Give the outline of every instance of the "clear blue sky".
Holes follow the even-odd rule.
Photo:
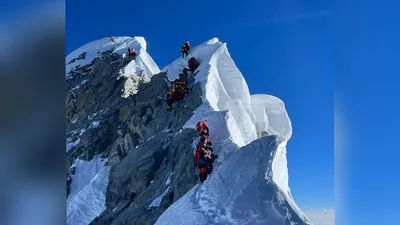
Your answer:
[[[144,36],[148,45],[148,51],[161,69],[181,55],[179,49],[186,39],[194,46],[215,36],[228,44],[228,48],[235,62],[245,77],[252,94],[263,93],[274,95],[280,98],[285,102],[293,127],[293,135],[288,145],[289,183],[296,202],[303,208],[334,208],[334,198],[333,106],[332,23],[332,15],[331,2],[318,0],[308,1],[281,0],[265,1],[213,1],[209,0],[193,2],[189,1],[141,1],[119,0],[110,1],[98,0],[67,0],[66,5],[66,48],[67,54],[87,42],[108,36]]]
[[[343,143],[341,155],[337,163],[338,174],[340,193],[340,213],[336,220],[337,224],[351,225],[355,224],[372,225],[395,225],[400,224],[400,197],[399,192],[400,186],[399,165],[400,153],[399,143],[400,75],[399,57],[400,47],[400,33],[398,28],[400,2],[391,0],[373,1],[346,1],[335,12],[337,16],[335,24],[337,28],[335,37],[335,98],[340,106],[343,124]]]

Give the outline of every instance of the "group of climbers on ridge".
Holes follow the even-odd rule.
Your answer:
[[[199,141],[196,147],[196,151],[194,157],[194,164],[196,168],[197,166],[200,182],[202,183],[206,180],[208,175],[213,171],[213,164],[218,155],[213,153],[212,143],[209,139],[209,130],[206,119],[203,121],[199,121],[196,125],[196,131],[199,136]],[[188,61],[188,69],[185,67],[180,75],[179,73],[179,78],[174,80],[172,86],[172,90],[169,90],[166,99],[169,111],[172,110],[172,106],[173,102],[177,101],[182,101],[191,88],[187,87],[189,71],[190,71],[192,75],[199,65],[198,61],[192,56]],[[190,49],[190,43],[188,41],[181,47],[182,57],[188,56]],[[129,47],[128,50],[128,55],[131,56],[136,57],[136,52]],[[110,37],[111,41],[115,42],[115,38]]]
[[[185,97],[185,95],[192,89],[187,87],[188,81],[188,73],[189,71],[193,74],[196,69],[198,68],[199,64],[197,60],[193,57],[191,57],[188,61],[188,68],[185,67],[181,73],[179,74],[179,78],[174,81],[172,85],[172,90],[169,90],[166,96],[166,102],[168,106],[168,111],[172,111],[172,104],[176,101],[182,101]],[[183,57],[188,56],[190,49],[190,44],[188,40],[187,42],[185,42],[181,48],[182,55]],[[137,55],[137,53],[130,47],[128,47],[127,52],[128,50],[128,55],[131,56],[135,59]],[[115,38],[114,37],[110,37],[111,42],[115,42]]]
[[[208,175],[212,172],[213,168],[213,164],[215,160],[215,159],[219,158],[217,154],[213,154],[212,144],[210,140],[209,139],[209,130],[206,119],[205,121],[201,121],[196,124],[196,131],[199,135],[200,139],[196,147],[196,151],[194,157],[194,164],[196,168],[197,166],[200,182],[202,183],[206,180]]]
[[[202,183],[206,180],[208,175],[212,172],[214,160],[218,158],[218,155],[213,153],[212,143],[209,139],[209,130],[206,119],[205,121],[199,121],[196,125],[196,131],[199,136],[199,141],[196,147],[196,151],[194,157],[194,164],[196,168],[197,166],[200,182]],[[198,68],[199,64],[195,57],[191,57],[188,61],[188,68],[185,67],[179,75],[179,81],[183,81],[187,84],[188,72],[190,71],[192,75],[197,68]],[[188,56],[190,52],[190,44],[188,40],[181,48],[182,58],[184,58]],[[167,97],[168,109],[171,109],[172,102],[174,101]],[[175,94],[171,90],[167,96],[172,96]]]
[[[199,64],[197,60],[193,57],[191,57],[188,61],[188,69],[185,67],[181,73],[179,73],[179,78],[174,80],[172,84],[172,90],[169,90],[166,96],[167,110],[170,111],[172,110],[172,104],[176,101],[182,101],[185,97],[185,95],[192,89],[187,87],[188,81],[188,73],[189,71],[193,74],[196,69],[198,68]],[[182,47],[181,49],[182,55],[186,54],[186,56],[189,54],[190,46],[189,42],[186,42]]]

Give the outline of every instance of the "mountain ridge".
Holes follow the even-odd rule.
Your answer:
[[[275,137],[279,140],[274,148],[267,151],[275,151],[274,157],[266,155],[271,160],[270,167],[264,169],[265,185],[270,185],[271,181],[277,186],[280,197],[271,198],[276,202],[287,202],[278,205],[288,214],[276,217],[283,218],[282,223],[309,224],[308,220],[297,206],[291,196],[288,181],[286,153],[286,144],[291,135],[291,124],[283,102],[278,98],[268,95],[250,95],[249,89],[243,76],[230,56],[226,43],[220,42],[218,38],[213,38],[193,48],[187,58],[179,58],[161,70],[154,66],[150,56],[144,56],[151,62],[137,63],[148,79],[141,82],[131,83],[132,76],[124,76],[123,69],[132,62],[124,54],[128,47],[127,43],[117,49],[108,49],[110,43],[106,42],[106,53],[112,58],[106,63],[97,60],[99,56],[79,67],[90,65],[85,71],[69,75],[70,83],[81,81],[86,73],[93,77],[102,76],[92,85],[103,87],[105,79],[122,88],[104,87],[113,97],[107,108],[112,111],[115,104],[117,117],[121,117],[121,109],[125,113],[123,121],[112,116],[112,120],[120,121],[116,128],[108,129],[109,133],[116,133],[110,139],[110,143],[98,147],[91,155],[102,155],[107,158],[107,165],[111,167],[106,199],[106,209],[90,224],[113,224],[141,222],[145,224],[157,223],[168,224],[167,212],[171,213],[176,205],[186,201],[191,192],[196,188],[191,157],[193,157],[193,145],[197,142],[193,130],[197,121],[208,119],[214,149],[221,156],[216,163],[216,168],[202,188],[206,188],[211,185],[221,166],[234,155],[263,139]],[[166,110],[163,95],[169,88],[169,82],[175,78],[184,67],[189,57],[194,57],[201,63],[194,76],[190,76],[190,85],[194,87],[186,100],[169,114]],[[215,217],[213,221],[205,214],[193,209],[189,214],[194,214],[215,224],[227,222],[227,217]],[[153,150],[153,154],[140,155],[145,152],[142,146],[156,139],[163,147]],[[153,183],[160,183],[155,174],[164,178],[174,175],[168,187],[154,187]],[[122,170],[117,170],[127,158],[135,156],[143,159]],[[170,198],[161,197],[160,207],[147,207],[154,201],[156,192]],[[68,127],[73,121],[74,114],[83,124],[87,118],[76,116],[77,112],[71,112],[67,125],[67,132],[74,129]],[[87,141],[83,147],[79,140],[73,151],[94,147]],[[106,66],[114,69],[99,73],[94,73],[93,68]],[[82,47],[77,49],[66,61],[83,53]],[[186,155],[183,159],[177,159],[169,152],[173,152]],[[76,138],[68,137],[70,143],[77,143],[77,131],[72,134]],[[145,54],[147,42],[138,55],[141,62],[146,60],[141,59],[141,54]],[[73,98],[74,88],[70,84],[67,91]],[[69,161],[69,165],[82,155],[76,154]],[[125,91],[127,81],[135,91]],[[270,214],[264,212],[264,218],[258,218],[258,221],[265,221]],[[68,101],[67,110],[77,104],[72,101]],[[243,218],[236,219],[230,218],[232,223],[243,221]],[[188,140],[177,144],[174,138]],[[117,37],[121,44],[136,38],[121,40]],[[190,205],[197,204],[189,201],[185,208],[190,209]],[[144,212],[152,212],[149,217],[143,216]],[[150,167],[142,162],[152,163]],[[98,97],[94,94],[87,99]],[[258,178],[259,184],[264,179]],[[154,147],[147,146],[148,151]],[[112,62],[118,65],[113,68]],[[144,66],[152,69],[144,70]],[[253,220],[254,225],[260,223]],[[90,80],[85,83],[91,85]],[[233,178],[232,182],[239,182]],[[96,105],[99,109],[104,107]],[[136,69],[131,71],[137,73]],[[97,129],[86,129],[90,131]],[[261,138],[266,135],[270,137]],[[120,185],[121,181],[126,183]],[[126,105],[131,104],[132,108]],[[184,183],[183,187],[178,187]]]

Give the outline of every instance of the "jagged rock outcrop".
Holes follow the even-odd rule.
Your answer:
[[[124,138],[117,140],[119,147],[115,148],[116,152],[111,152],[110,159],[117,162],[113,157],[116,153],[121,160],[120,155],[125,153],[123,149],[131,143],[132,136],[137,140],[138,148],[129,152],[118,164],[114,164],[111,170],[106,203],[107,210],[91,224],[153,224],[165,209],[194,186],[197,178],[193,172],[193,141],[196,136],[193,130],[189,129],[180,130],[186,121],[192,116],[192,112],[201,104],[200,96],[196,95],[199,85],[195,85],[185,101],[172,112],[167,112],[163,96],[167,87],[163,74],[153,76],[151,82],[140,85],[138,95],[134,97],[135,101],[134,113],[127,127],[129,131]],[[168,198],[164,198],[159,207],[148,207],[156,197],[164,192],[168,188]],[[176,181],[171,183],[169,187],[159,184],[165,183],[173,172]],[[163,86],[158,91],[154,88]]]
[[[192,90],[182,103],[175,103],[173,112],[168,112],[165,102],[165,95],[171,84],[166,77],[166,73],[155,74],[149,82],[140,83],[138,87],[138,93],[127,98],[121,98],[124,82],[127,78],[120,76],[119,70],[133,59],[107,51],[90,63],[72,72],[67,82],[66,108],[67,136],[71,143],[75,143],[67,153],[67,168],[70,168],[75,158],[79,158],[90,161],[96,154],[108,159],[106,165],[111,166],[106,198],[106,210],[90,224],[152,224],[171,204],[182,196],[196,184],[197,178],[194,173],[193,160],[193,143],[196,136],[192,129],[181,129],[187,120],[192,116],[193,112],[202,102],[200,98],[201,89],[200,84],[194,85],[193,75],[189,77],[188,85]],[[159,206],[149,207],[153,200],[167,190],[166,197],[161,199]],[[71,182],[69,177],[67,185]],[[166,185],[168,179],[172,180]]]
[[[119,120],[119,111],[122,107],[133,106],[134,102],[133,99],[126,99],[120,98],[120,91],[123,84],[123,80],[117,80],[118,75],[118,69],[130,62],[115,54],[110,54],[110,52],[104,52],[100,58],[96,58],[91,64],[85,66],[87,70],[79,72],[73,75],[73,78],[68,80],[67,85],[67,105],[66,109],[67,131],[67,135],[71,140],[71,142],[76,142],[79,138],[79,143],[68,152],[67,157],[70,163],[77,157],[82,157],[89,161],[95,155],[104,154],[117,137],[116,129],[122,121]],[[91,125],[94,122],[99,124],[95,127]],[[124,113],[127,113],[125,109]]]
[[[111,169],[106,203],[107,209],[100,217],[94,220],[91,224],[153,224],[162,213],[174,202],[182,196],[196,184],[197,178],[193,173],[192,158],[192,146],[194,135],[192,130],[186,129],[178,134],[166,132],[157,135],[141,145]],[[164,192],[165,197],[160,199],[159,206],[150,207],[152,201]]]

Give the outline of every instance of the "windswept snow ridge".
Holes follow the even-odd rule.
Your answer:
[[[248,87],[241,73],[238,69],[230,56],[225,43],[220,42],[216,37],[193,48],[189,56],[184,59],[179,58],[164,69],[168,74],[168,78],[172,80],[187,66],[187,62],[190,57],[195,57],[200,63],[196,77],[196,82],[201,82],[203,93],[200,93],[203,97],[204,104],[195,110],[193,117],[185,124],[184,128],[194,128],[197,121],[202,120],[207,120],[212,134],[211,138],[214,143],[222,143],[226,146],[220,150],[217,154],[226,155],[240,147],[249,143],[257,138],[254,115],[251,111],[250,104],[250,96]]]
[[[263,132],[267,132],[268,135],[277,135],[283,139],[282,143],[278,146],[278,150],[274,159],[272,168],[273,178],[274,182],[279,186],[286,195],[290,196],[289,192],[288,179],[288,174],[286,152],[286,143],[290,138],[292,134],[292,129],[290,120],[287,113],[285,109],[284,103],[279,99],[275,97],[270,95],[261,94],[251,95],[251,108],[257,119],[256,124],[257,132],[260,136]]]
[[[284,102],[274,96],[263,94],[256,94],[250,96],[251,102],[251,109],[256,117],[256,128],[259,135],[265,130],[269,135],[277,135],[287,140],[291,137],[292,133],[292,129],[290,120],[285,108]]]
[[[256,126],[259,136],[266,132],[267,135],[276,135],[280,137],[282,141],[278,146],[275,156],[273,159],[271,171],[272,179],[283,193],[289,204],[301,217],[306,218],[304,214],[294,201],[294,200],[290,192],[287,162],[286,151],[286,145],[292,134],[292,128],[290,120],[283,101],[276,97],[270,95],[260,94],[251,95],[251,108],[256,117]],[[264,176],[268,177],[268,170]]]
[[[271,166],[263,171],[265,180],[269,181],[272,179],[279,189],[279,194],[276,195],[281,203],[283,198],[291,208],[301,217],[307,219],[294,202],[292,198],[288,184],[288,174],[286,154],[286,144],[292,134],[291,122],[285,109],[284,103],[279,99],[270,95],[251,95],[246,82],[243,76],[233,61],[228,51],[225,43],[220,42],[216,37],[192,49],[190,55],[184,59],[179,58],[162,70],[167,72],[170,80],[176,78],[183,68],[187,66],[187,62],[190,57],[194,57],[199,61],[200,65],[196,72],[196,82],[201,82],[203,93],[203,104],[195,110],[194,114],[190,120],[185,124],[184,128],[194,128],[197,121],[204,120],[208,121],[211,134],[210,138],[214,145],[214,151],[221,156],[216,163],[218,167],[222,163],[221,168],[226,164],[225,160],[229,160],[231,154],[241,147],[246,145],[260,137],[268,135],[276,135],[279,139],[274,156],[270,158]],[[205,183],[218,182],[213,179],[209,179]],[[204,224],[204,221],[192,224]],[[183,198],[190,198],[187,193]],[[215,207],[209,210],[215,211]],[[190,214],[194,212],[184,212]]]
[[[171,80],[177,77],[178,75],[187,64],[188,58],[195,57],[200,63],[196,77],[196,82],[201,82],[203,91],[202,95],[204,104],[195,111],[193,116],[183,127],[194,128],[197,121],[206,119],[212,132],[211,137],[213,142],[229,142],[229,140],[239,147],[243,146],[258,138],[265,131],[269,134],[277,135],[286,140],[290,138],[292,131],[291,124],[283,103],[280,99],[269,95],[250,95],[249,89],[243,76],[233,61],[228,51],[226,43],[220,42],[216,37],[193,48],[189,56],[184,59],[179,58],[162,70],[168,72],[168,76]],[[281,166],[283,175],[279,175],[275,171],[275,177],[284,177],[280,180],[287,180],[287,167],[285,170],[286,163],[282,161]],[[224,148],[219,154],[228,154],[236,148]],[[288,186],[286,181],[278,182],[284,190],[288,190]],[[227,124],[221,124],[219,121],[222,115],[218,117],[218,112],[222,113]],[[286,161],[286,150],[278,152],[279,158],[283,157]]]

